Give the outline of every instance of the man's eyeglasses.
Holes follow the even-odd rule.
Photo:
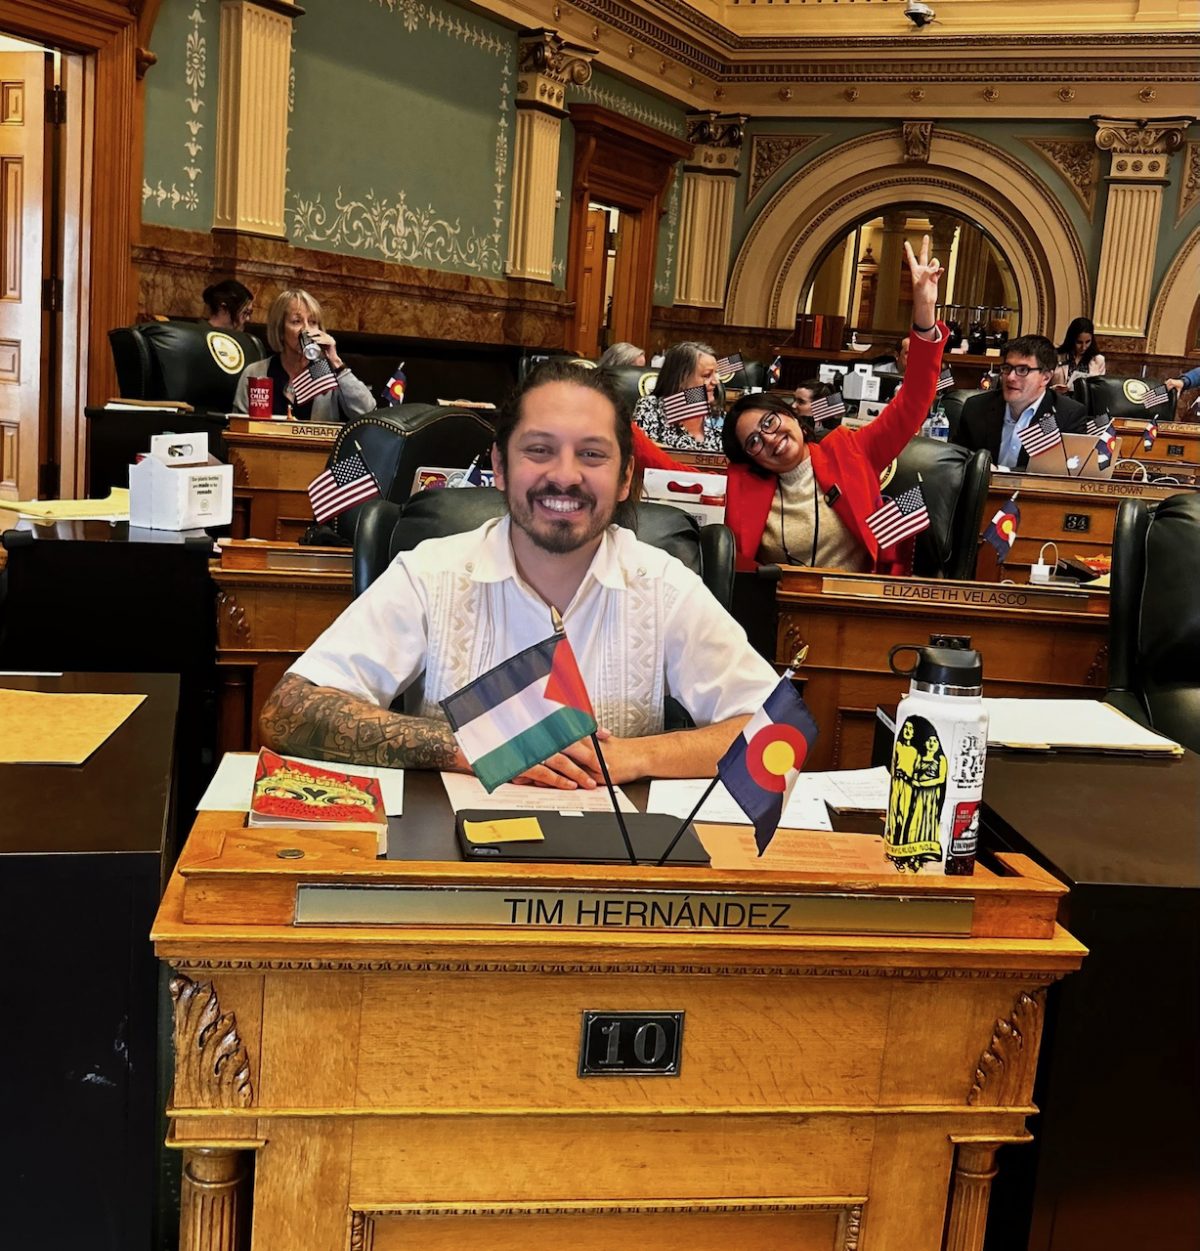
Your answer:
[[[749,435],[743,446],[747,455],[754,456],[760,452],[764,445],[763,435],[775,432],[779,427],[782,419],[780,414],[776,412],[766,412],[760,419],[756,430]]]
[[[1031,372],[1050,372],[1042,370],[1038,367],[1032,367],[1025,365],[1016,365],[1006,363],[999,365],[999,372],[1005,376],[1015,375],[1019,378],[1023,379],[1028,376]]]

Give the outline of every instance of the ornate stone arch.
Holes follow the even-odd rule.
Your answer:
[[[1091,308],[1086,261],[1079,238],[1064,208],[1035,173],[1013,156],[974,136],[935,129],[927,164],[905,164],[900,129],[863,135],[833,149],[800,170],[776,192],[752,226],[733,266],[725,320],[740,325],[790,326],[805,281],[822,253],[864,215],[902,200],[930,203],[975,220],[991,235],[1012,265],[1021,301],[1021,331],[1054,335],[1058,322]]]
[[[1172,261],[1161,283],[1151,316],[1146,350],[1150,354],[1177,356],[1186,356],[1190,346],[1187,341],[1188,328],[1192,325],[1197,297],[1196,273],[1200,271],[1200,227],[1193,229]]]

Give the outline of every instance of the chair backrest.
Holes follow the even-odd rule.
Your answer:
[[[962,410],[966,402],[975,395],[984,394],[983,390],[975,389],[954,389],[945,393],[942,398],[943,410],[949,422],[949,436],[952,440],[957,433],[961,418]]]
[[[108,332],[122,398],[184,401],[201,410],[227,413],[231,410],[239,376],[247,364],[267,356],[265,345],[255,336],[241,331],[215,330],[206,323],[180,320],[144,323]]]
[[[886,486],[887,495],[894,497],[916,484],[919,476],[931,526],[916,537],[913,572],[918,576],[970,580],[975,574],[982,515],[985,508],[991,458],[986,450],[972,451],[931,438],[917,437],[910,441],[898,459],[895,473]]]
[[[1148,411],[1142,404],[1142,398],[1155,384],[1136,378],[1107,375],[1097,375],[1077,379],[1074,388],[1075,397],[1083,403],[1089,416],[1098,416],[1106,413],[1114,417],[1148,420],[1152,416],[1160,421],[1171,420],[1175,409],[1175,394],[1169,391],[1167,401]]]
[[[653,368],[629,366],[615,369],[610,372],[614,378],[618,392],[629,401],[631,407],[643,396],[653,394],[659,371]]]
[[[1128,499],[1121,502],[1114,531],[1109,618],[1109,689],[1106,700],[1194,751],[1200,751],[1200,494],[1190,492],[1168,497],[1151,510],[1143,500]]]
[[[359,523],[354,542],[353,591],[356,596],[368,587],[400,551],[410,550],[427,539],[465,532],[506,511],[502,493],[494,488],[470,488],[458,490],[430,490],[415,495],[403,505],[376,499],[361,505]],[[723,607],[729,608],[733,587],[734,552],[731,532],[723,525],[700,526],[693,517],[668,505],[642,503],[637,506],[637,535],[642,541],[665,550],[699,575]]]
[[[467,468],[479,456],[486,456],[493,439],[494,428],[482,411],[432,405],[404,405],[388,410],[378,410],[347,423],[339,433],[328,461],[330,465],[357,449],[380,486],[383,498],[399,505],[409,500],[417,470],[422,467]],[[353,543],[362,504],[337,516],[331,526],[343,541]]]

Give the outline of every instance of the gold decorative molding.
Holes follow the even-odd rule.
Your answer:
[[[1187,128],[1196,119],[1189,117],[1178,117],[1151,121],[1093,116],[1092,121],[1097,126],[1096,147],[1120,156],[1170,155],[1182,146]]]
[[[788,134],[784,135],[755,135],[751,141],[750,168],[747,189],[747,203],[753,199],[771,177],[793,157],[804,150],[821,136],[814,134]]]
[[[1044,157],[1064,180],[1085,211],[1089,221],[1093,221],[1100,177],[1099,152],[1094,142],[1084,139],[1023,137],[1023,142]]]
[[[914,122],[904,122],[901,129],[904,158],[905,162],[911,164],[928,164],[929,160],[934,125],[933,121],[918,121]]]
[[[178,974],[170,980],[170,992],[174,1005],[174,1047],[175,1057],[174,1104],[179,1107],[232,1108],[253,1106],[253,1095],[247,1052],[237,1032],[236,1018],[233,1013],[222,1013],[211,981],[195,981]]]
[[[1200,142],[1190,142],[1185,147],[1183,159],[1183,168],[1180,184],[1179,206],[1175,222],[1176,226],[1200,201]]]
[[[1023,992],[1018,995],[1008,1019],[996,1019],[992,1038],[980,1058],[967,1102],[972,1107],[1002,1107],[1024,1102],[1032,1082],[1032,1060],[1040,1034],[1042,1019],[1042,996]]]
[[[523,75],[535,75],[549,79],[565,87],[568,83],[578,86],[588,83],[592,76],[592,60],[598,53],[598,49],[569,41],[558,31],[545,28],[522,32],[518,39],[518,74]]]

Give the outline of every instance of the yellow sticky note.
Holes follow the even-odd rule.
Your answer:
[[[481,821],[464,821],[463,827],[467,838],[472,844],[484,844],[500,842],[544,841],[544,836],[537,818],[531,816]]]

